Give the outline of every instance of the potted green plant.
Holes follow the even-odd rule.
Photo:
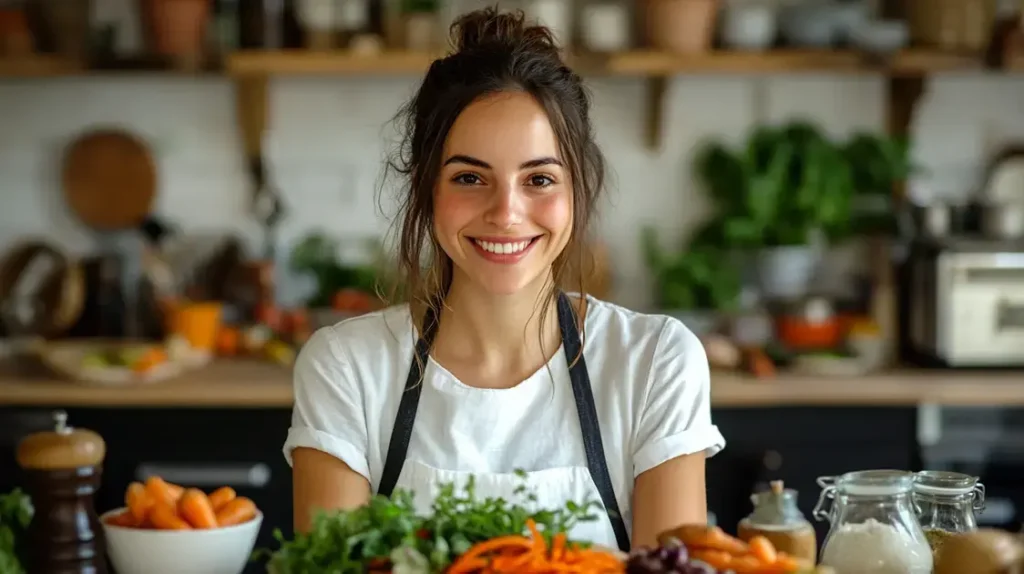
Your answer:
[[[372,295],[376,293],[378,285],[378,272],[372,265],[360,266],[342,264],[338,257],[338,243],[322,233],[312,233],[297,243],[292,251],[289,264],[293,272],[312,277],[315,283],[315,290],[307,302],[307,306],[312,309],[318,309],[330,307],[335,294],[342,290],[349,289]]]
[[[708,246],[698,246],[674,252],[666,252],[660,247],[656,231],[647,227],[643,232],[641,244],[646,265],[653,275],[655,283],[655,301],[661,311],[681,319],[688,327],[699,335],[713,329],[720,313],[733,311],[739,297],[741,282],[737,270],[729,263],[722,250]]]
[[[904,182],[918,169],[912,162],[910,155],[910,143],[908,139],[867,132],[857,132],[843,145],[843,152],[850,167],[852,182],[855,193],[853,209],[853,226],[858,232],[876,234],[893,234],[896,230],[896,205],[894,199],[894,189],[897,184]]]
[[[734,150],[717,143],[707,147],[697,159],[697,170],[716,209],[716,213],[697,234],[696,244],[744,251],[754,256],[757,280],[764,295],[771,298],[790,298],[804,294],[818,266],[825,242],[845,237],[849,230],[853,187],[850,170],[841,149],[832,143],[812,125],[804,122],[794,122],[778,128],[762,127],[756,130],[741,149]]]

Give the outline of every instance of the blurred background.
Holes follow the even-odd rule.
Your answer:
[[[592,90],[596,131],[611,168],[610,188],[590,241],[594,257],[575,270],[594,295],[638,310],[676,315],[704,339],[712,365],[714,415],[731,446],[709,462],[709,504],[728,530],[751,510],[749,495],[775,479],[799,491],[798,508],[809,517],[819,494],[818,477],[866,468],[945,469],[974,473],[989,487],[983,522],[1018,525],[1024,503],[1024,423],[1016,407],[1024,404],[1024,30],[1020,0],[524,0],[502,2],[553,28]],[[290,472],[280,453],[291,410],[289,363],[312,329],[383,306],[374,287],[392,293],[389,240],[398,184],[382,170],[398,139],[391,119],[416,88],[430,62],[446,49],[448,23],[459,13],[491,3],[473,0],[0,0],[0,305],[4,351],[0,383],[0,446],[7,454],[29,432],[52,427],[53,409],[66,409],[71,424],[96,430],[108,444],[98,509],[116,508],[128,482],[154,474],[179,483],[234,487],[257,501],[267,515],[261,540],[291,524]],[[0,455],[0,492],[20,484],[13,456]]]

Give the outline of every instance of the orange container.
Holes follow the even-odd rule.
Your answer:
[[[189,342],[190,346],[197,350],[214,352],[222,324],[223,306],[220,302],[183,302],[170,304],[167,310],[168,330],[170,334],[179,335]]]

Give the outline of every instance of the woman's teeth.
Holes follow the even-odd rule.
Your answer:
[[[506,242],[500,243],[478,240],[474,239],[475,243],[488,252],[496,254],[514,254],[524,250],[530,244],[532,240],[527,240],[515,242]]]

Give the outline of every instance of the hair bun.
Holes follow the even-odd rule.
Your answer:
[[[527,23],[523,11],[501,12],[493,6],[461,15],[451,26],[451,39],[457,52],[472,52],[497,49],[506,50],[520,50],[558,55],[557,43],[551,30],[544,26]]]

